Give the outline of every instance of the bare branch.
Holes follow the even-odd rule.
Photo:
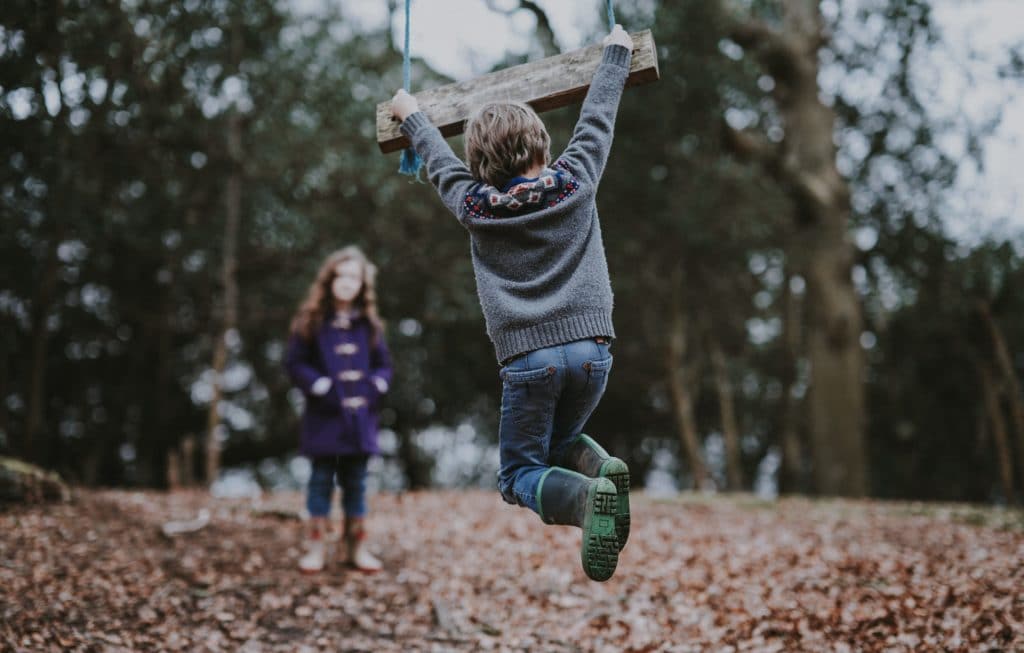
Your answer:
[[[782,150],[780,145],[772,142],[762,133],[751,130],[738,130],[733,128],[723,119],[721,124],[724,143],[736,156],[743,160],[757,162],[770,171],[781,167]]]
[[[800,216],[816,216],[821,208],[829,205],[833,199],[834,188],[817,175],[799,168],[791,158],[785,156],[785,150],[782,144],[773,143],[762,133],[751,130],[735,130],[722,120],[723,140],[728,148],[740,159],[757,163],[770,175],[790,191],[790,195],[797,203]]]
[[[546,57],[561,52],[545,10],[532,0],[519,0],[518,6],[511,9],[503,9],[497,5],[496,0],[486,0],[487,7],[495,12],[510,16],[522,9],[531,12],[536,17],[536,33]]]

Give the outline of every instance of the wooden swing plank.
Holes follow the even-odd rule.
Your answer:
[[[421,109],[446,138],[462,133],[467,119],[474,110],[487,102],[502,101],[526,102],[539,113],[566,106],[584,100],[594,73],[602,58],[603,45],[597,44],[582,49],[497,71],[474,79],[425,90],[414,95]],[[659,73],[656,48],[651,30],[631,33],[634,49],[627,86],[637,85],[659,80]],[[399,122],[390,114],[390,101],[378,103],[376,111],[377,140],[381,151],[386,153],[405,148],[410,144],[399,130]]]

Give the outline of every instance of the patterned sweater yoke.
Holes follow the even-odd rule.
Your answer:
[[[469,217],[485,219],[500,219],[530,213],[545,207],[552,208],[574,194],[580,187],[579,181],[573,177],[563,163],[559,161],[554,166],[561,169],[545,168],[537,179],[520,182],[503,191],[491,185],[480,183],[470,189],[464,200],[464,211]]]
[[[449,209],[469,232],[477,291],[498,361],[529,351],[590,337],[615,335],[612,320],[613,297],[596,205],[596,191],[609,154],[619,101],[629,69],[631,53],[627,47],[607,46],[596,70],[571,139],[563,153],[535,179],[521,181],[504,190],[477,181],[425,115],[419,112],[408,117],[400,127],[425,162],[428,177]]]

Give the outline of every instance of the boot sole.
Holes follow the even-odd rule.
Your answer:
[[[585,572],[590,579],[601,582],[610,579],[617,566],[619,548],[616,526],[617,493],[614,483],[608,479],[598,478],[588,491],[587,509],[584,519],[581,552],[582,564]]]
[[[616,520],[615,520],[619,549],[621,551],[629,537],[631,520],[629,499],[630,483],[629,471],[625,462],[620,459],[612,457],[602,463],[598,476],[612,480],[616,488],[617,493]]]
[[[381,572],[383,568],[364,568],[356,566],[351,563],[347,563],[346,567],[350,570],[363,574],[371,575]]]

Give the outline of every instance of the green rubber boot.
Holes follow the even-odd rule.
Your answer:
[[[590,579],[597,581],[607,581],[613,574],[617,565],[619,548],[615,527],[616,491],[614,484],[606,478],[589,478],[577,472],[552,466],[539,480],[537,495],[539,514],[545,523],[578,526],[582,528],[581,560],[584,571]]]
[[[628,467],[624,461],[616,457],[610,456],[606,450],[589,436],[581,433],[572,443],[564,455],[561,464],[565,467],[591,477],[607,478],[613,482],[617,489],[616,529],[620,550],[625,546],[630,530],[630,508],[629,501],[630,479]]]

